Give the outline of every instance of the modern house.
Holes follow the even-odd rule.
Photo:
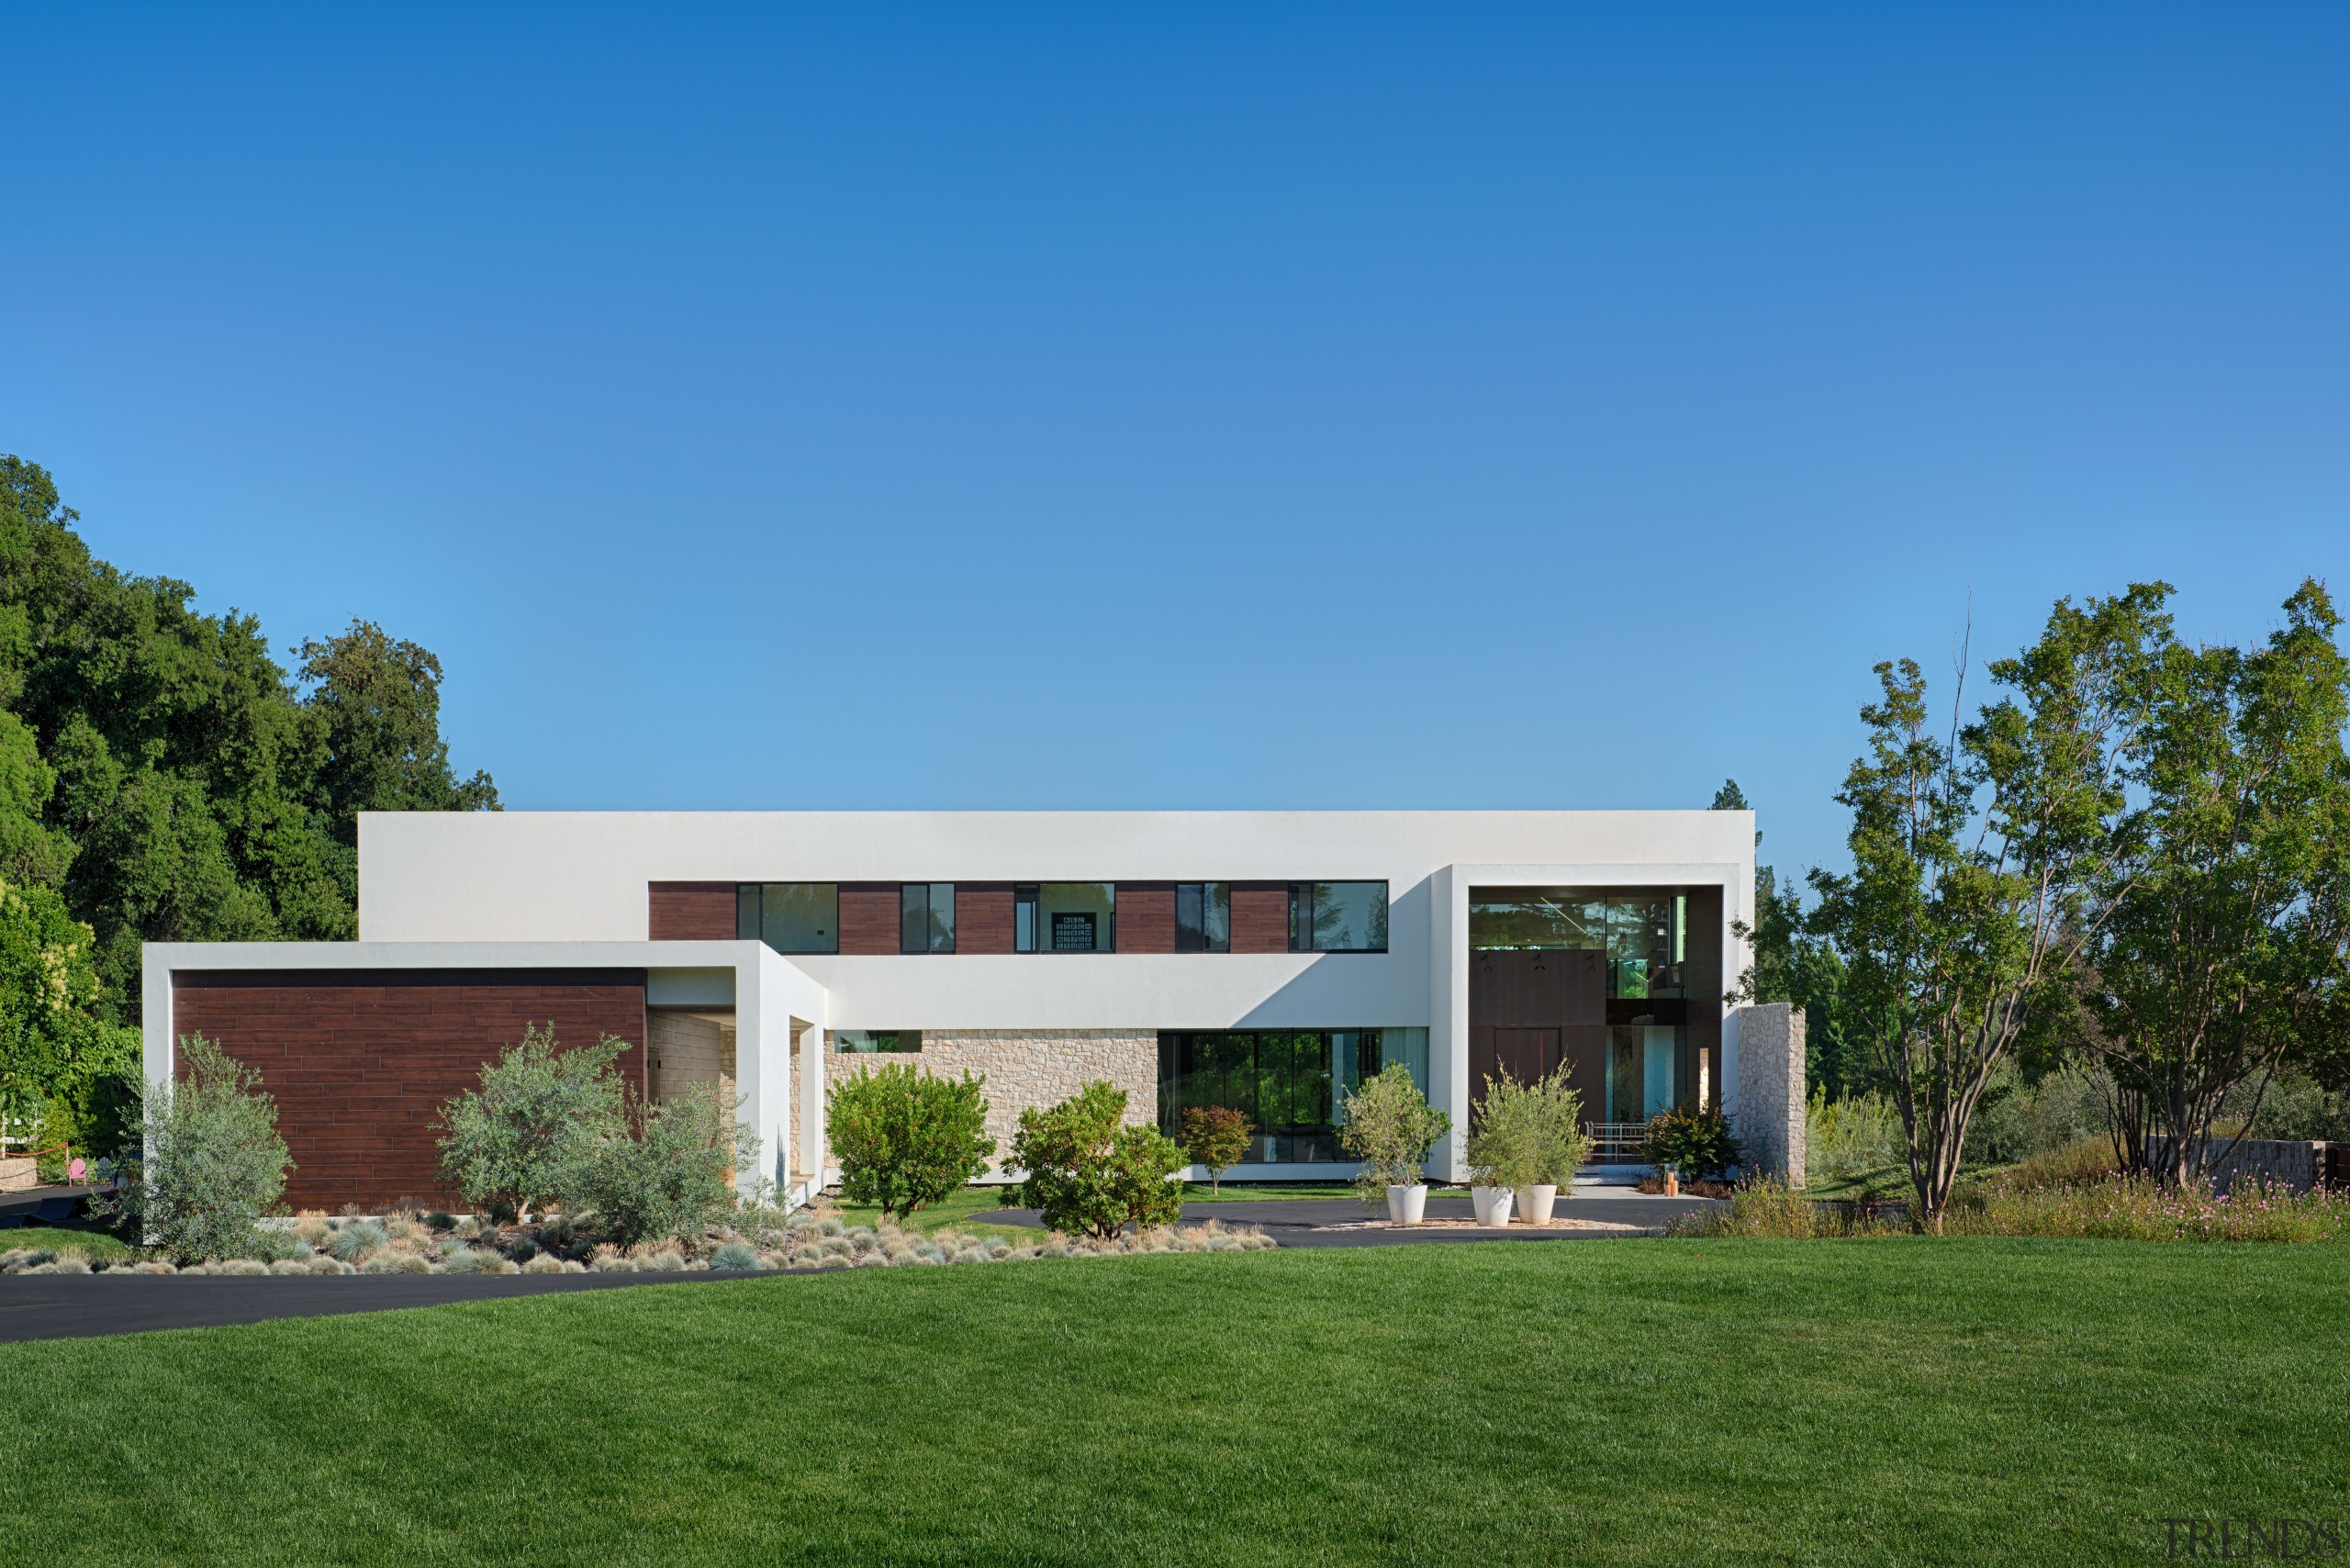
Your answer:
[[[432,1115],[527,1025],[550,1023],[566,1046],[616,1036],[629,1078],[655,1099],[693,1081],[719,1082],[761,1140],[760,1173],[794,1194],[824,1182],[823,1088],[863,1065],[901,1060],[946,1074],[985,1073],[994,1133],[1005,1147],[1019,1112],[1104,1077],[1129,1092],[1130,1115],[1173,1129],[1184,1106],[1237,1105],[1259,1128],[1245,1178],[1349,1175],[1336,1137],[1346,1091],[1388,1063],[1404,1062],[1456,1129],[1429,1162],[1433,1175],[1459,1178],[1474,1087],[1502,1068],[1528,1078],[1566,1064],[1603,1140],[1666,1106],[1723,1105],[1761,1164],[1800,1161],[1802,1046],[1784,1010],[1735,1007],[1755,871],[1751,812],[915,812],[366,814],[360,819],[360,939],[354,943],[154,944],[144,954],[145,1055],[151,1081],[173,1072],[177,1039],[204,1034],[263,1075],[296,1162],[287,1198],[298,1206],[370,1206],[438,1193]]]

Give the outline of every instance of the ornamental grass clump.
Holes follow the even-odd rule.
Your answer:
[[[335,1229],[329,1238],[325,1249],[340,1261],[354,1263],[362,1261],[366,1255],[386,1244],[388,1237],[384,1227],[373,1221],[348,1222]]]
[[[1981,1236],[2022,1236],[2156,1241],[2318,1243],[2350,1240],[2350,1195],[2321,1188],[2297,1194],[2288,1186],[2262,1180],[2242,1182],[2228,1194],[2200,1188],[2166,1186],[2151,1177],[2114,1175],[2094,1182],[2025,1188],[1996,1176],[1961,1193],[1946,1217],[1945,1233]]]

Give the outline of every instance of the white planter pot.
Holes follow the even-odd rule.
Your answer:
[[[1511,1217],[1513,1193],[1511,1189],[1500,1187],[1472,1187],[1472,1194],[1477,1225],[1483,1226],[1497,1227],[1506,1226]]]
[[[1526,1223],[1535,1225],[1546,1224],[1550,1220],[1558,1192],[1556,1184],[1545,1183],[1519,1187],[1515,1190],[1515,1202],[1518,1217]]]
[[[1427,1189],[1425,1184],[1392,1185],[1387,1186],[1388,1217],[1393,1224],[1419,1224],[1424,1218]]]

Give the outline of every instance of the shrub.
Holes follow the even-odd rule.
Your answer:
[[[1344,1123],[1338,1133],[1342,1149],[1361,1163],[1356,1184],[1366,1204],[1375,1209],[1384,1203],[1386,1186],[1418,1183],[1430,1151],[1452,1130],[1449,1114],[1430,1106],[1403,1063],[1393,1063],[1347,1094],[1343,1105]]]
[[[185,1071],[178,1082],[151,1084],[145,1102],[143,1148],[126,1148],[123,1188],[112,1198],[93,1201],[96,1212],[124,1214],[142,1227],[148,1238],[183,1263],[232,1255],[251,1246],[257,1220],[276,1208],[292,1159],[276,1129],[275,1103],[260,1087],[260,1077],[201,1036],[183,1036],[178,1052]]]
[[[1473,1185],[1513,1188],[1534,1184],[1543,1173],[1550,1126],[1546,1107],[1532,1087],[1519,1083],[1505,1070],[1498,1077],[1488,1077],[1467,1151]]]
[[[1211,1176],[1212,1193],[1220,1193],[1220,1173],[1247,1157],[1255,1131],[1248,1118],[1237,1109],[1217,1106],[1186,1108],[1181,1115],[1182,1146],[1191,1161],[1206,1169]]]
[[[890,1064],[876,1071],[864,1070],[832,1089],[827,1106],[827,1136],[842,1171],[842,1196],[850,1203],[875,1204],[895,1218],[904,1219],[923,1205],[937,1203],[986,1171],[997,1145],[984,1131],[988,1104],[980,1092],[985,1081],[967,1073],[958,1081],[923,1073],[909,1064]]]
[[[1724,1114],[1718,1108],[1708,1107],[1693,1111],[1670,1110],[1660,1113],[1648,1121],[1641,1158],[1662,1170],[1669,1167],[1684,1175],[1705,1177],[1720,1175],[1728,1167],[1742,1163],[1742,1154]]]
[[[1129,1221],[1145,1227],[1170,1223],[1181,1215],[1181,1187],[1169,1180],[1184,1162],[1183,1151],[1153,1127],[1122,1125],[1128,1096],[1106,1081],[1095,1081],[1049,1110],[1024,1109],[1012,1148],[1013,1161],[1027,1174],[1020,1188],[1022,1204],[1039,1209],[1047,1227],[1104,1238],[1116,1236]]]
[[[446,1179],[472,1203],[499,1217],[528,1221],[532,1206],[556,1199],[565,1192],[583,1150],[610,1137],[623,1120],[622,1085],[611,1068],[626,1043],[607,1035],[596,1046],[561,1050],[551,1025],[527,1027],[524,1037],[480,1070],[480,1088],[465,1092],[446,1103],[439,1115],[441,1167]]]
[[[1907,1142],[1897,1109],[1885,1095],[1876,1092],[1830,1102],[1824,1088],[1815,1092],[1807,1108],[1806,1170],[1813,1180],[1842,1181],[1876,1171],[1906,1159]]]
[[[2079,1185],[2101,1181],[2117,1173],[2119,1164],[2110,1137],[2101,1134],[2083,1137],[2022,1161],[2000,1173],[2000,1180],[2009,1190],[2020,1192],[2057,1186]]]
[[[631,1099],[623,1125],[608,1132],[580,1151],[567,1183],[604,1233],[623,1245],[699,1230],[731,1214],[736,1204],[733,1179],[755,1160],[758,1139],[705,1084],[695,1084],[665,1103]]]

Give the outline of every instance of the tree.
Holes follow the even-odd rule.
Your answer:
[[[1356,1185],[1366,1204],[1374,1208],[1384,1203],[1386,1186],[1418,1184],[1430,1152],[1452,1130],[1449,1113],[1430,1106],[1404,1064],[1395,1061],[1347,1094],[1338,1135],[1341,1148],[1360,1164]]]
[[[2199,1180],[2233,1145],[2214,1143],[2213,1125],[2237,1085],[2251,1082],[2253,1116],[2272,1079],[2289,1061],[2319,1062],[2344,1039],[2342,998],[2350,968],[2350,767],[2341,738],[2350,710],[2350,670],[2333,639],[2340,621],[2323,587],[2311,579],[2285,602],[2287,623],[2260,648],[2166,646],[2159,659],[2143,761],[2135,775],[2145,799],[2143,850],[2111,890],[2084,992],[2094,1025],[2084,1036],[2107,1070],[2119,1149],[2126,1165],[2174,1182]]]
[[[151,1084],[145,1097],[144,1140],[124,1148],[125,1183],[118,1196],[94,1204],[103,1212],[121,1212],[137,1224],[147,1238],[185,1263],[237,1254],[251,1245],[257,1220],[276,1209],[293,1160],[276,1128],[274,1101],[262,1090],[259,1075],[227,1057],[217,1044],[200,1036],[188,1036],[179,1041],[180,1080]]]
[[[1929,731],[1925,683],[1914,661],[1875,666],[1884,698],[1861,711],[1871,734],[1870,753],[1855,762],[1837,800],[1852,811],[1850,875],[1810,874],[1821,901],[1813,924],[1834,939],[1847,966],[1847,991],[1902,1115],[1914,1193],[1913,1224],[1938,1232],[1959,1172],[1967,1125],[1997,1067],[2061,1009],[2071,968],[2097,932],[2101,902],[2127,894],[2126,867],[2141,831],[2124,796],[2129,770],[2147,723],[2152,667],[2169,637],[2165,585],[2153,583],[2079,608],[2060,600],[2036,644],[1990,670],[2012,692],[1962,728],[1956,701],[1947,741]]]
[[[1220,1194],[1220,1173],[1247,1157],[1255,1131],[1248,1118],[1238,1110],[1222,1106],[1189,1107],[1182,1112],[1182,1148],[1192,1162],[1209,1170],[1213,1194]]]
[[[625,1135],[623,1089],[611,1066],[627,1043],[607,1035],[594,1047],[561,1049],[550,1022],[545,1027],[529,1026],[523,1038],[480,1069],[479,1086],[446,1103],[437,1119],[442,1171],[453,1188],[487,1213],[528,1222],[534,1207],[561,1201],[578,1178],[580,1163],[598,1141]]]
[[[874,1204],[901,1222],[923,1206],[937,1203],[985,1172],[996,1151],[996,1141],[984,1131],[989,1104],[981,1093],[985,1080],[966,1072],[959,1081],[926,1074],[907,1064],[890,1064],[877,1071],[863,1070],[833,1088],[827,1104],[827,1139],[841,1168],[843,1198],[851,1203]]]
[[[437,734],[439,666],[427,652],[360,622],[330,643],[306,644],[310,689],[306,696],[274,660],[253,616],[197,614],[188,583],[128,575],[93,556],[47,472],[10,455],[0,460],[0,879],[58,888],[74,918],[90,926],[101,991],[90,1010],[107,1023],[137,1022],[140,944],[156,940],[346,939],[355,934],[355,811],[365,809],[494,809],[495,790],[485,775],[458,785]]]
[[[1020,1188],[1022,1204],[1038,1209],[1049,1229],[1106,1239],[1116,1237],[1129,1222],[1144,1227],[1170,1223],[1180,1215],[1181,1190],[1171,1179],[1183,1163],[1182,1150],[1153,1127],[1122,1125],[1128,1096],[1105,1081],[1095,1081],[1049,1109],[1024,1109],[1011,1151],[1013,1164],[1027,1174]]]

